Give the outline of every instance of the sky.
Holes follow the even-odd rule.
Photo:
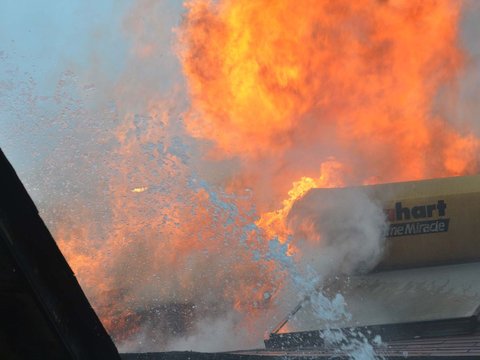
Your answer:
[[[122,9],[112,1],[95,2],[71,1],[67,2],[49,1],[44,2],[14,1],[2,1],[0,16],[0,92],[0,137],[3,149],[17,166],[19,172],[28,172],[50,149],[60,137],[47,133],[51,131],[56,132],[51,126],[49,119],[55,117],[59,110],[59,103],[53,99],[58,89],[58,83],[67,70],[80,75],[90,67],[90,62],[93,57],[100,59],[105,70],[114,79],[121,69],[126,48],[120,33],[121,27]]]
[[[15,165],[18,172],[28,177],[63,138],[74,135],[68,132],[74,122],[84,120],[78,113],[102,111],[92,98],[98,97],[99,83],[108,83],[110,90],[124,73],[131,46],[126,20],[135,3],[130,0],[119,0],[86,1],[76,0],[62,2],[53,0],[39,2],[4,0],[0,6],[0,143],[3,150]],[[182,2],[178,0],[162,1],[157,7],[166,34],[161,40],[165,48],[165,62],[171,64],[162,68],[161,62],[158,68],[159,77],[166,79],[172,76],[172,64],[177,61],[171,49],[173,29],[179,22],[182,10]],[[62,114],[73,115],[66,127],[59,119]]]

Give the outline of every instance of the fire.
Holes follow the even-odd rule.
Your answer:
[[[215,157],[238,156],[248,162],[255,158],[278,158],[295,170],[295,174],[281,174],[291,183],[331,156],[353,169],[353,182],[363,183],[375,173],[378,182],[407,180],[477,172],[476,155],[479,140],[466,133],[460,133],[446,120],[435,114],[434,105],[436,93],[454,79],[465,59],[457,43],[460,2],[447,0],[389,1],[368,0],[354,1],[306,1],[297,2],[266,0],[258,1],[224,1],[216,2],[197,0],[187,2],[186,24],[182,34],[183,49],[181,55],[184,71],[189,81],[193,110],[187,121],[188,129],[197,137],[211,139],[216,146]],[[308,163],[297,171],[295,162],[303,162],[302,156],[308,156]]]
[[[453,83],[464,62],[464,55],[458,44],[458,28],[461,11],[461,2],[446,0],[305,0],[301,1],[255,0],[185,0],[186,13],[179,34],[178,52],[190,94],[190,110],[182,116],[188,135],[179,132],[172,114],[172,104],[154,99],[149,103],[146,118],[137,118],[126,109],[123,121],[115,132],[116,147],[110,166],[116,171],[108,186],[111,214],[102,223],[105,229],[94,229],[69,236],[63,228],[57,232],[60,244],[112,334],[121,340],[137,331],[144,311],[160,308],[166,304],[195,305],[196,311],[204,315],[223,314],[232,309],[245,317],[241,325],[252,329],[251,335],[260,339],[264,328],[252,325],[267,309],[275,307],[275,299],[284,282],[281,266],[268,256],[269,246],[276,239],[288,248],[287,255],[293,258],[298,250],[293,242],[288,241],[290,233],[286,219],[295,201],[313,187],[334,187],[475,173],[478,169],[479,139],[469,132],[458,129],[436,111],[435,100],[439,91]],[[91,237],[99,238],[93,252],[76,245]],[[156,49],[152,47],[138,55],[143,59]],[[135,196],[148,190],[148,196]],[[191,153],[186,150],[194,142]]]
[[[294,182],[292,187],[288,192],[288,198],[282,201],[282,208],[271,212],[267,212],[261,215],[260,219],[256,223],[260,228],[264,229],[267,238],[271,239],[277,236],[281,243],[287,242],[289,234],[287,223],[287,217],[294,203],[311,189],[320,187],[324,188],[339,187],[343,185],[341,177],[342,169],[342,164],[331,160],[322,164],[320,172],[321,174],[319,178],[315,179],[308,177],[303,177],[299,180]],[[289,248],[289,255],[293,254],[295,250],[292,244],[288,244]]]
[[[436,110],[435,100],[440,90],[451,85],[464,64],[464,55],[458,44],[458,28],[461,11],[461,2],[446,0],[389,1],[367,0],[352,1],[306,0],[299,2],[268,0],[226,0],[222,1],[192,0],[185,3],[187,11],[180,35],[180,55],[191,98],[191,109],[185,120],[188,131],[196,138],[209,140],[213,146],[207,156],[212,162],[235,158],[240,164],[227,186],[235,191],[247,185],[253,189],[259,214],[256,225],[264,231],[265,238],[288,244],[288,255],[293,256],[298,249],[288,239],[290,234],[286,220],[293,203],[312,187],[332,187],[468,174],[478,172],[479,139],[472,134],[456,128]]]
[[[146,191],[147,189],[148,191],[148,187],[144,186],[145,187],[136,187],[131,190],[131,192],[136,193],[141,193]]]
[[[275,264],[266,258],[267,243],[262,243],[259,232],[252,224],[255,218],[249,193],[232,200],[233,195],[220,188],[201,181],[186,164],[188,159],[181,151],[182,144],[175,143],[179,137],[172,133],[167,103],[151,103],[148,116],[141,119],[132,114],[127,114],[114,135],[118,144],[109,166],[116,171],[108,183],[109,213],[99,221],[85,209],[77,216],[91,221],[78,231],[72,231],[71,224],[66,223],[55,231],[59,245],[66,256],[107,329],[117,342],[121,343],[135,337],[144,330],[141,326],[146,326],[149,339],[160,350],[178,327],[185,327],[184,333],[193,330],[187,326],[197,318],[212,317],[231,311],[239,313],[262,314],[268,306],[279,287],[281,274],[275,272]],[[146,144],[161,144],[154,147],[154,155],[142,150]],[[254,260],[253,250],[260,258]],[[134,186],[140,182],[149,186]]]

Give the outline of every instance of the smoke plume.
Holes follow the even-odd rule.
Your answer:
[[[363,273],[372,269],[380,259],[384,246],[386,225],[385,216],[381,205],[370,198],[366,190],[361,188],[346,189],[312,190],[295,203],[289,215],[289,223],[295,245],[298,249],[298,254],[301,259],[302,264],[311,266],[318,274],[322,274],[324,278],[330,275]]]

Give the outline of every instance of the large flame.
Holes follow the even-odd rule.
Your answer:
[[[312,188],[325,188],[338,187],[344,185],[342,178],[342,165],[335,161],[329,161],[321,164],[321,173],[320,177],[316,179],[308,177],[303,177],[299,180],[294,182],[292,188],[288,192],[288,198],[282,201],[282,208],[269,212],[263,213],[260,218],[256,223],[260,228],[264,229],[264,232],[268,239],[278,238],[281,243],[286,243],[289,236],[289,230],[287,224],[287,217],[294,203]],[[290,254],[294,251],[290,248]],[[292,246],[292,244],[287,245]]]
[[[249,186],[262,190],[259,179],[267,179],[272,190],[268,193],[280,203],[280,197],[294,183],[280,210],[266,211],[257,222],[271,238],[276,233],[284,242],[288,233],[284,221],[293,201],[311,187],[319,187],[407,180],[475,173],[478,169],[478,152],[479,140],[467,131],[460,132],[436,111],[435,102],[439,91],[452,83],[463,64],[463,55],[457,43],[461,3],[457,1],[380,1],[376,0],[344,1],[229,1],[216,2],[195,0],[186,3],[188,11],[181,39],[183,43],[181,55],[184,70],[189,82],[193,108],[187,120],[188,128],[194,136],[211,140],[214,145],[211,157],[236,157],[242,159]],[[328,176],[330,171],[324,167],[332,158],[345,171],[327,184],[314,178]]]
[[[300,162],[308,173],[324,161],[325,156],[333,156],[352,168],[354,182],[389,181],[464,174],[476,171],[477,139],[467,133],[459,133],[434,110],[437,92],[454,79],[464,60],[457,43],[460,2],[447,0],[391,1],[366,0],[354,1],[303,1],[299,2],[267,0],[257,1],[212,1],[195,0],[186,3],[188,11],[183,34],[182,63],[189,82],[194,112],[188,120],[188,128],[196,136],[213,140],[216,148],[215,156],[263,157],[277,157],[288,163]],[[305,165],[302,155],[309,157]]]
[[[226,311],[230,307],[243,315],[255,336],[264,329],[249,322],[274,304],[275,295],[282,286],[281,268],[268,253],[271,244],[287,245],[287,255],[293,257],[298,249],[288,239],[290,235],[286,220],[293,203],[312,187],[333,187],[474,173],[478,171],[479,139],[467,131],[456,129],[437,109],[438,92],[453,84],[465,60],[457,40],[461,6],[457,0],[304,0],[300,1],[256,0],[191,0],[185,2],[186,12],[179,34],[178,51],[189,89],[191,108],[184,116],[187,130],[202,153],[195,157],[200,166],[184,156],[176,134],[172,135],[169,105],[153,100],[145,120],[129,114],[116,132],[117,149],[109,166],[117,171],[109,186],[112,214],[101,237],[93,227],[74,234],[63,229],[56,232],[63,250],[100,312],[104,322],[117,339],[124,339],[138,331],[142,309],[168,303],[193,304],[205,313]],[[85,238],[99,238],[100,248],[88,251],[78,245]]]

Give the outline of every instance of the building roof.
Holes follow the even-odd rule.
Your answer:
[[[413,360],[428,359],[441,359],[445,360],[449,359],[470,358],[480,359],[480,328],[469,335],[451,336],[447,336],[432,338],[425,338],[402,340],[396,340],[383,343],[379,346],[375,346],[375,352],[377,356],[382,356],[388,359],[409,359]],[[235,354],[264,356],[263,359],[274,358],[276,357],[286,359],[330,359],[333,355],[337,359],[348,358],[348,353],[331,348],[315,347],[308,347],[301,349],[277,350],[261,350],[243,351],[235,352]]]
[[[386,251],[379,264],[371,274],[352,276],[336,276],[322,285],[298,304],[275,329],[265,343],[268,349],[291,349],[295,351],[314,348],[321,353],[329,353],[327,341],[330,331],[340,331],[343,338],[354,339],[360,335],[371,342],[376,335],[406,354],[410,346],[417,350],[425,348],[424,355],[437,352],[429,346],[437,343],[443,336],[445,347],[438,350],[448,355],[447,347],[451,345],[458,351],[457,342],[462,343],[465,354],[474,352],[477,347],[478,334],[473,336],[479,325],[480,293],[480,243],[478,239],[480,224],[477,219],[480,212],[480,176],[460,177],[378,185],[349,189],[313,189],[295,204],[292,210],[301,221],[312,222],[319,212],[319,206],[333,196],[338,199],[352,191],[365,192],[371,200],[382,205],[389,222],[386,238]],[[321,308],[315,300],[320,295],[333,299],[338,293],[343,296],[349,315],[332,321],[317,313]]]
[[[459,336],[448,336],[433,338],[400,340],[384,343],[375,348],[375,355],[388,360],[443,360],[480,359],[480,331],[478,330],[472,334]],[[258,349],[216,353],[202,353],[185,351],[178,352],[132,354],[121,354],[122,359],[127,360],[247,360],[303,360],[352,359],[351,354],[331,348],[313,347],[298,349]]]
[[[39,215],[35,206],[14,170],[0,149],[0,313],[0,358],[25,359],[37,358],[54,359],[119,359],[118,352],[89,303],[74,274],[62,255],[50,233]]]
[[[315,316],[315,298],[305,300],[302,305],[284,324],[288,326],[289,332],[318,330],[327,327],[334,328],[343,328],[369,326],[379,326],[385,324],[397,324],[443,320],[464,319],[478,316],[480,305],[480,284],[478,280],[480,272],[480,262],[379,272],[360,276],[349,276],[338,278],[324,287],[323,294],[328,297],[333,297],[339,293],[344,297],[350,317],[339,319],[335,322]]]

